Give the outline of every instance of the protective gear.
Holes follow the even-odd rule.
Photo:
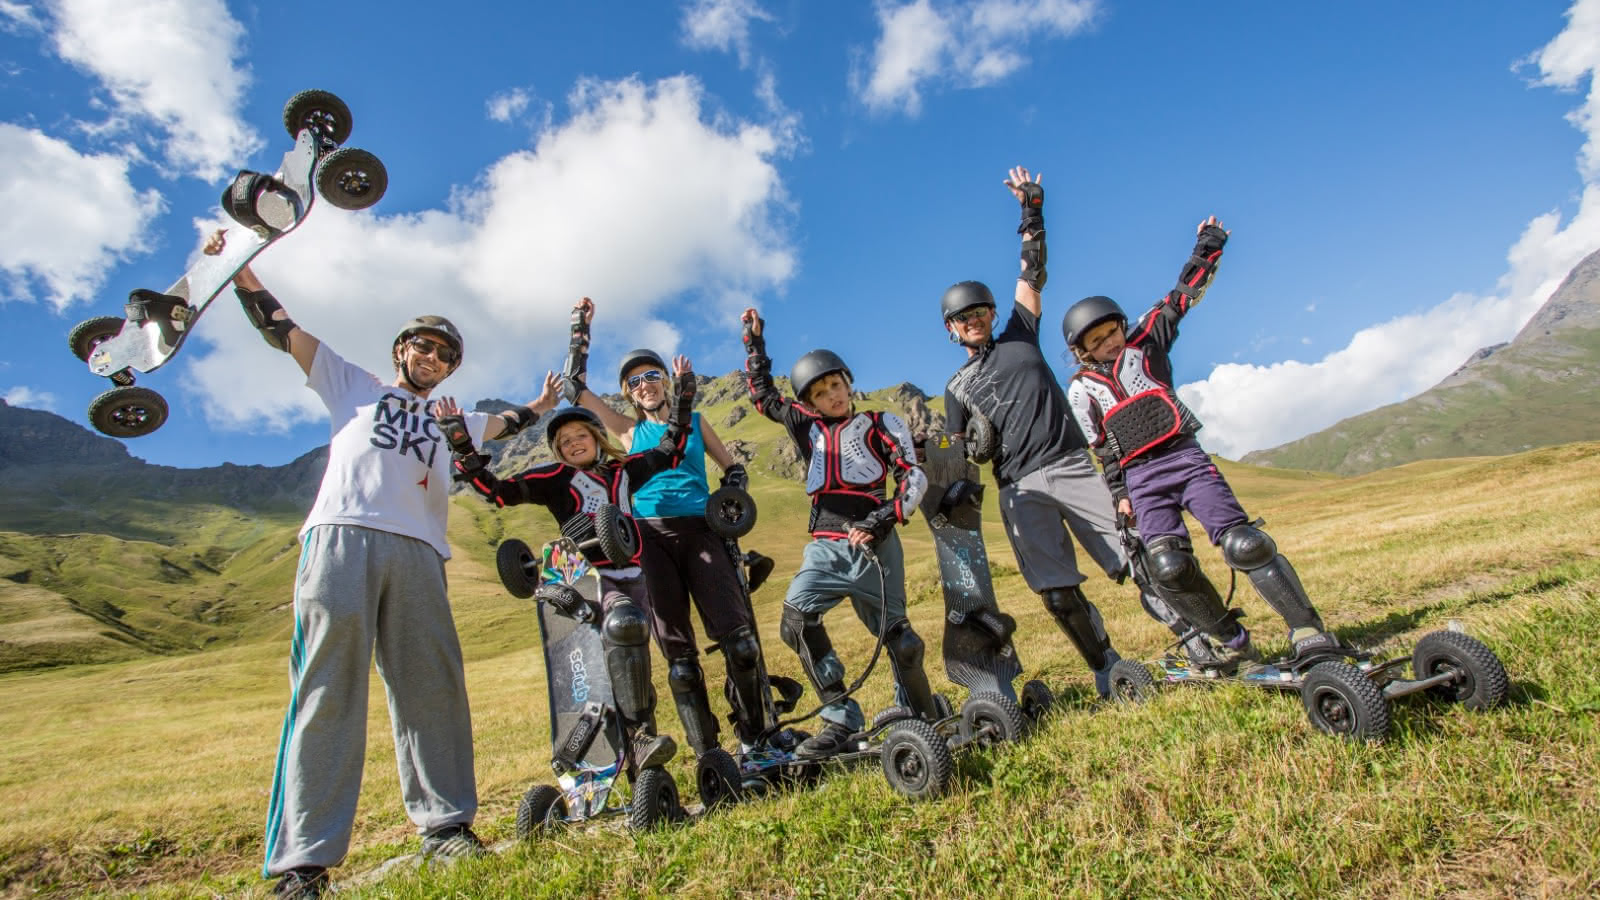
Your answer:
[[[808,403],[807,392],[812,385],[826,375],[836,372],[842,373],[846,381],[853,382],[853,376],[841,357],[831,351],[824,349],[817,349],[804,354],[794,365],[791,371],[791,380],[796,398],[803,403]]]
[[[718,641],[726,666],[726,695],[732,710],[730,718],[741,741],[751,742],[766,726],[767,695],[764,686],[761,648],[755,630],[749,626],[741,626]]]
[[[941,299],[941,305],[944,321],[948,322],[957,313],[975,306],[986,306],[992,309],[997,306],[994,297],[987,285],[977,281],[964,281],[953,285],[945,291]]]
[[[884,637],[884,645],[890,659],[896,682],[912,710],[922,717],[931,721],[940,718],[923,664],[925,644],[913,629],[908,619],[902,618],[889,625]]]
[[[462,414],[436,417],[436,424],[444,436],[453,454],[464,456],[473,454],[475,449],[471,441],[469,433]]]
[[[1022,266],[1020,279],[1028,284],[1035,291],[1041,291],[1047,280],[1046,262],[1047,255],[1042,207],[1044,193],[1041,185],[1035,182],[1024,182],[1017,187],[1022,192],[1021,205],[1021,222],[1017,232],[1026,236],[1021,244],[1021,256]]]
[[[780,622],[780,637],[799,657],[803,667],[821,702],[826,704],[837,700],[845,694],[843,667],[833,650],[831,643],[820,617],[805,613],[785,604]]]
[[[585,320],[584,309],[580,306],[573,309],[571,316],[571,336],[569,342],[569,351],[563,370],[563,396],[569,403],[576,404],[586,388],[586,373],[587,357],[590,341],[589,323]]]
[[[1111,662],[1111,644],[1104,628],[1100,613],[1077,586],[1063,588],[1050,588],[1040,593],[1044,605],[1084,658],[1090,669],[1099,672],[1106,670]]]
[[[652,732],[655,699],[650,679],[649,624],[645,615],[631,600],[623,599],[614,603],[606,613],[601,629],[607,669],[612,681],[613,694],[618,710],[629,725],[649,725]]]
[[[1200,668],[1219,668],[1226,661],[1214,649],[1201,632],[1183,619],[1156,590],[1141,588],[1140,595],[1141,605],[1150,616],[1168,627],[1179,641],[1191,665]]]
[[[235,292],[239,299],[246,315],[253,326],[258,329],[269,346],[284,352],[289,352],[289,334],[298,326],[285,315],[282,319],[274,318],[274,314],[284,309],[269,291],[246,291],[236,287]]]
[[[732,487],[742,490],[748,490],[749,479],[745,466],[741,463],[732,463],[724,472],[720,482],[720,487]]]
[[[641,348],[632,351],[625,355],[619,369],[619,385],[626,396],[628,392],[626,381],[627,373],[632,369],[643,363],[655,364],[664,374],[670,375],[672,370],[658,354],[651,350]]]
[[[517,434],[536,423],[540,415],[524,405],[513,409],[504,411],[498,414],[504,423],[500,438],[508,438]]]
[[[1313,606],[1292,565],[1279,553],[1271,537],[1251,523],[1241,523],[1226,530],[1221,537],[1220,544],[1224,560],[1230,567],[1246,573],[1257,591],[1272,609],[1283,618],[1291,630],[1311,628],[1319,632],[1324,630],[1323,622]]]
[[[1063,316],[1062,325],[1063,334],[1069,347],[1079,349],[1079,340],[1090,330],[1103,322],[1114,319],[1122,322],[1125,329],[1127,320],[1125,314],[1116,302],[1107,297],[1098,295],[1085,298],[1073,304]]]
[[[1208,225],[1201,229],[1191,256],[1180,275],[1174,292],[1182,296],[1182,305],[1186,311],[1199,302],[1215,276],[1218,266],[1217,261],[1228,239],[1228,233],[1218,225]]]
[[[702,670],[695,656],[686,656],[670,661],[668,678],[678,715],[683,726],[686,740],[698,757],[718,745],[718,723],[711,710]]]
[[[852,529],[859,529],[870,533],[873,537],[874,542],[880,541],[893,531],[897,521],[894,506],[886,505],[875,508],[861,518],[852,523]]]
[[[582,407],[571,407],[557,412],[546,425],[547,441],[551,450],[555,451],[555,441],[557,433],[561,427],[571,422],[578,421],[586,422],[603,431],[603,426],[597,416],[592,412]]]
[[[447,319],[441,316],[425,315],[409,320],[396,338],[393,345],[397,349],[406,340],[419,333],[426,334],[439,338],[456,353],[457,359],[454,365],[458,365],[464,357],[464,342],[458,329]]]
[[[763,321],[758,315],[749,320],[742,319],[742,341],[746,349],[747,355],[758,356],[765,356],[766,352],[764,336],[764,327],[759,334],[757,328],[763,325]]]
[[[1149,544],[1147,562],[1153,586],[1177,615],[1199,630],[1222,641],[1235,639],[1241,629],[1236,619],[1230,615],[1215,587],[1205,575],[1187,540],[1163,534]]]

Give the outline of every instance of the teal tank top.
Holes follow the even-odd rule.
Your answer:
[[[642,517],[657,518],[704,515],[709,494],[705,462],[705,449],[700,413],[693,413],[691,424],[691,432],[686,443],[683,460],[677,468],[662,471],[651,478],[633,494],[632,503],[634,514]],[[643,421],[635,425],[630,453],[656,446],[666,431],[666,424]]]

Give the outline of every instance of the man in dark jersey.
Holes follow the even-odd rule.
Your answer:
[[[943,318],[952,341],[962,345],[969,358],[946,384],[947,430],[964,435],[982,460],[991,456],[1006,530],[1022,574],[1093,671],[1100,696],[1109,696],[1109,669],[1117,659],[1099,613],[1079,588],[1085,577],[1078,568],[1068,528],[1106,575],[1117,579],[1126,568],[1117,533],[1111,495],[1089,457],[1086,442],[1073,422],[1067,399],[1038,346],[1046,259],[1042,185],[1023,167],[1015,167],[1004,184],[1021,201],[1021,274],[1015,286],[1015,302],[1004,328],[995,335],[996,305],[992,292],[980,282],[966,281],[951,286],[942,297]]]

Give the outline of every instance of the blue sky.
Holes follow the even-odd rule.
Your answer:
[[[641,344],[691,353],[702,373],[739,366],[736,311],[751,301],[764,310],[779,367],[817,345],[843,353],[867,390],[908,380],[935,392],[964,357],[943,338],[936,301],[948,283],[978,277],[1007,297],[1016,271],[1016,205],[999,182],[1014,163],[1044,172],[1051,255],[1044,348],[1059,360],[1061,311],[1084,294],[1107,293],[1135,313],[1170,287],[1200,218],[1215,212],[1235,233],[1216,285],[1185,326],[1175,357],[1184,395],[1207,423],[1207,447],[1229,456],[1285,441],[1431,386],[1482,345],[1510,338],[1577,260],[1600,246],[1591,74],[1600,62],[1600,2],[1224,4],[1199,14],[1192,4],[1080,0],[844,3],[759,0],[522,5],[461,17],[424,4],[257,5],[200,0],[0,0],[0,193],[10,208],[0,231],[0,308],[11,327],[0,361],[0,397],[83,421],[87,402],[107,386],[67,352],[65,334],[79,319],[117,313],[128,290],[170,285],[219,215],[215,199],[235,168],[273,169],[290,142],[279,123],[283,100],[309,86],[336,91],[355,111],[352,144],[378,153],[391,173],[388,195],[364,214],[319,206],[301,230],[266,251],[255,267],[300,324],[348,357],[381,372],[395,329],[422,311],[450,315],[467,334],[468,361],[446,386],[460,398],[531,399],[541,372],[561,363],[569,305],[586,292],[598,302],[593,368],[602,384],[624,350]],[[290,360],[264,346],[226,294],[173,363],[141,379],[172,402],[170,423],[128,447],[153,463],[282,463],[327,440],[321,409]]]

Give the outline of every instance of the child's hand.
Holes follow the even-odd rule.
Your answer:
[[[751,307],[746,309],[741,315],[741,321],[745,327],[751,334],[758,337],[762,335],[764,323],[755,307]]]
[[[692,363],[688,357],[683,355],[678,355],[673,357],[673,374],[675,378],[680,378],[685,375],[693,372]]]
[[[544,379],[542,391],[530,407],[543,411],[554,408],[557,403],[563,379],[548,369]]]
[[[850,546],[855,547],[870,546],[874,539],[874,535],[870,532],[857,527],[852,527],[848,533],[848,542]]]
[[[1197,236],[1203,233],[1207,227],[1213,227],[1222,228],[1226,234],[1231,235],[1231,231],[1225,229],[1220,221],[1215,215],[1211,215],[1197,226]]]
[[[1120,516],[1124,517],[1127,524],[1132,525],[1136,523],[1130,498],[1124,497],[1116,504],[1116,511]]]

